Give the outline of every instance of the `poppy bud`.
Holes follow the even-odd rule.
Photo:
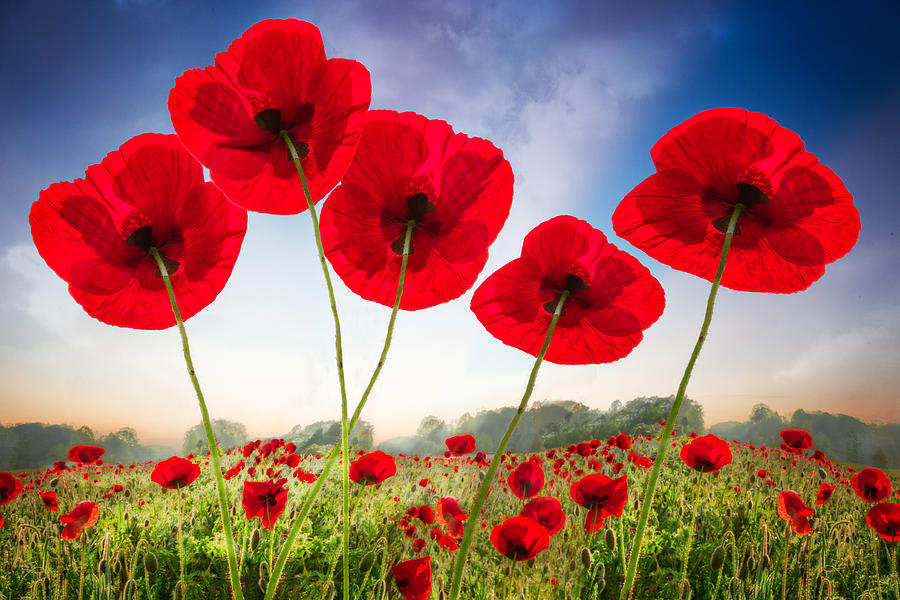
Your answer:
[[[268,580],[265,578],[261,577],[258,581],[258,586],[261,593],[265,594],[266,589],[268,584]]]
[[[710,559],[710,565],[713,570],[718,570],[722,568],[724,563],[725,555],[725,550],[723,546],[717,546],[713,552]]]
[[[610,551],[615,551],[616,545],[616,534],[614,530],[610,528],[608,528],[605,535],[605,542]]]
[[[823,480],[827,478],[827,473],[824,469],[820,468],[818,470],[818,474],[819,478]]]
[[[600,562],[599,567],[597,574],[597,585],[596,583],[597,594],[602,593],[605,588],[606,583],[605,578],[605,564],[601,563]]]
[[[373,589],[372,598],[381,598],[383,593],[384,585],[384,581],[379,579],[375,583]]]
[[[760,568],[764,570],[770,565],[771,561],[770,557],[767,554],[763,554],[760,560]]]
[[[255,551],[258,546],[260,542],[260,532],[258,528],[253,530],[250,540],[250,548],[251,552]]]
[[[592,561],[592,555],[588,547],[583,547],[580,554],[581,563],[585,569],[590,569]]]
[[[359,570],[363,572],[369,571],[373,566],[375,558],[375,554],[373,551],[369,551],[364,555],[360,561],[359,566]]]
[[[54,488],[57,487],[58,483],[58,478],[52,478],[54,479],[50,480],[50,487]]]
[[[268,580],[269,573],[268,564],[265,562],[261,562],[259,568],[259,573],[260,579],[264,579]]]
[[[98,563],[97,569],[98,575],[99,577],[103,578],[105,574],[107,566],[107,560],[105,559],[101,559]]]
[[[123,566],[122,562],[117,559],[113,564],[112,570],[114,575],[118,576],[121,572],[123,568]]]
[[[740,582],[736,577],[732,577],[729,582],[729,593],[732,597],[737,596],[741,587]]]
[[[144,528],[149,528],[150,524],[150,521],[145,519],[144,524],[143,523]]]
[[[157,571],[158,567],[158,561],[156,555],[151,552],[146,554],[143,559],[145,571],[149,573],[153,573]]]
[[[137,585],[135,580],[129,579],[126,583],[123,589],[123,593],[122,597],[125,598],[134,597],[135,591]]]

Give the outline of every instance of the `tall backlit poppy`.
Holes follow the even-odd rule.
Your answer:
[[[777,502],[777,510],[782,519],[791,521],[793,531],[798,534],[807,534],[811,531],[811,527],[808,518],[814,514],[814,509],[806,505],[800,495],[796,492],[792,490],[785,490],[780,493]]]
[[[470,434],[463,434],[446,438],[445,443],[450,453],[456,456],[468,454],[474,451],[476,447],[476,439]]]
[[[64,539],[70,540],[77,539],[85,528],[89,528],[95,525],[99,517],[99,507],[96,502],[88,501],[84,501],[77,504],[72,510],[65,514],[59,516],[60,522],[64,524],[63,528],[60,535]]]
[[[430,556],[425,556],[421,558],[402,561],[391,567],[391,572],[393,576],[398,590],[405,600],[426,600],[431,594],[431,577]]]
[[[395,474],[397,470],[395,457],[378,450],[364,455],[349,464],[349,476],[351,480],[364,485],[372,485],[380,483]]]
[[[261,21],[252,26],[215,58],[215,64],[202,69],[191,69],[178,78],[169,95],[168,104],[174,129],[188,150],[209,169],[212,181],[234,202],[248,210],[274,214],[296,214],[308,208],[300,181],[280,132],[287,131],[298,150],[313,202],[318,202],[340,181],[354,155],[371,97],[370,76],[363,64],[347,59],[326,59],[321,34],[313,24],[293,19]]]
[[[0,505],[4,505],[12,501],[23,489],[23,484],[21,480],[13,476],[11,473],[3,471],[4,472],[0,472]]]
[[[900,503],[893,503],[887,502],[872,506],[868,512],[866,518],[866,523],[875,530],[878,536],[889,542],[900,542]]]
[[[46,492],[39,492],[39,495],[42,501],[46,508],[53,512],[59,512],[59,508],[60,504],[58,500],[56,491],[51,490]]]
[[[709,434],[696,438],[682,447],[680,455],[685,464],[692,469],[702,472],[712,472],[717,471],[732,461],[733,456],[728,442],[712,434]]]
[[[490,276],[475,290],[470,307],[488,332],[502,342],[537,357],[544,342],[555,307],[563,291],[570,291],[544,358],[551,362],[565,364],[584,364],[612,362],[627,355],[643,338],[642,332],[657,320],[662,313],[665,302],[663,289],[655,278],[633,257],[608,243],[604,234],[587,223],[570,216],[559,216],[540,224],[525,237],[520,257],[503,266]]]
[[[285,486],[287,480],[283,478],[276,481],[271,480],[255,482],[251,481],[245,481],[243,490],[242,503],[247,519],[258,517],[262,519],[262,524],[266,529],[271,530],[274,524],[285,508],[288,490]]]
[[[528,499],[534,497],[540,492],[544,485],[545,479],[545,474],[540,464],[530,461],[526,461],[521,464],[512,471],[507,478],[507,482],[514,495],[521,499]]]
[[[166,265],[183,320],[189,318],[212,302],[227,282],[238,255],[247,226],[247,212],[228,202],[214,184],[204,181],[201,167],[173,135],[141,134],[106,156],[101,164],[88,167],[84,179],[57,183],[42,191],[39,200],[33,204],[29,218],[33,239],[40,255],[57,274],[68,283],[71,296],[94,318],[112,325],[141,329],[164,329],[176,324],[169,298],[150,248],[156,247]]]
[[[822,505],[829,500],[835,489],[837,485],[831,485],[821,482],[819,486],[819,489],[816,495],[816,499],[815,503],[817,506]]]
[[[653,147],[650,154],[657,171],[628,193],[611,217],[616,233],[654,258],[674,268],[713,281],[716,272],[730,215],[738,202],[743,205],[720,285],[736,290],[787,293],[804,290],[824,274],[825,266],[844,256],[855,244],[860,228],[859,215],[842,181],[806,149],[801,138],[765,115],[736,108],[719,108],[701,112],[667,132]]]
[[[589,509],[585,523],[585,528],[590,534],[598,531],[604,524],[603,519],[609,516],[621,516],[628,497],[628,490],[627,475],[614,479],[602,474],[597,473],[588,475],[573,483],[570,488],[570,496],[575,503]]]
[[[447,533],[454,537],[462,537],[464,530],[464,522],[469,515],[462,510],[457,499],[449,496],[440,498],[436,506],[435,513],[435,520],[446,529]]]
[[[513,173],[501,150],[486,140],[455,133],[449,124],[412,113],[378,110],[369,112],[357,153],[340,186],[330,195],[322,210],[321,223],[322,241],[327,257],[345,284],[360,297],[388,306],[395,304],[405,233],[409,221],[414,221],[400,309],[418,310],[456,299],[471,287],[487,261],[488,250],[508,217],[513,193]]]
[[[785,444],[791,448],[798,450],[805,450],[813,447],[813,440],[811,434],[804,430],[798,429],[788,429],[780,431],[780,437],[784,440]]]
[[[490,535],[490,541],[500,554],[515,561],[531,560],[539,553],[549,547],[550,539],[549,535],[545,528],[535,521],[527,517],[517,516],[506,519],[501,524],[494,527]]]
[[[547,530],[548,535],[552,536],[559,532],[565,524],[566,518],[558,498],[549,497],[537,497],[533,498],[527,502],[520,513],[520,516],[528,517],[538,523]]]
[[[180,457],[174,456],[156,464],[151,474],[151,480],[166,489],[179,489],[188,485],[195,481],[200,474],[200,467],[191,461]]]
[[[96,461],[105,453],[105,449],[101,447],[90,445],[76,445],[70,449],[67,456],[70,461],[85,464],[92,463]]]
[[[892,487],[890,480],[881,470],[874,468],[865,468],[854,474],[850,481],[850,484],[860,497],[867,502],[879,502],[891,495]]]

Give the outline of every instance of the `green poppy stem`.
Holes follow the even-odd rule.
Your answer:
[[[900,578],[898,578],[897,557],[897,545],[895,542],[892,546],[890,555],[891,565],[891,577],[896,600],[900,600]]]
[[[687,541],[685,548],[681,576],[679,580],[679,600],[681,600],[684,590],[684,585],[687,581],[687,573],[690,555],[694,537],[694,532],[699,503],[699,495],[701,483],[702,472],[698,472],[696,478],[694,485],[694,491],[692,505],[692,514]]]
[[[156,262],[167,291],[182,341],[184,356],[189,375],[196,393],[207,438],[216,485],[225,538],[227,557],[233,596],[235,600],[243,600],[243,596],[235,553],[233,535],[224,480],[221,472],[219,450],[213,432],[207,408],[193,364],[191,357],[187,335],[167,269],[159,253],[155,247],[150,247],[149,252]]]
[[[542,347],[536,358],[524,393],[519,406],[491,460],[487,473],[479,488],[476,498],[469,511],[462,540],[457,551],[449,599],[458,600],[461,589],[462,576],[468,559],[474,531],[479,527],[478,523],[480,519],[481,511],[486,500],[487,494],[498,469],[508,442],[518,422],[524,412],[533,390],[538,372],[548,348],[564,304],[571,292],[565,289],[561,294],[555,309]]]
[[[624,583],[619,596],[620,600],[627,600],[632,594],[635,577],[639,561],[644,532],[652,503],[659,475],[669,444],[669,439],[679,413],[693,368],[707,335],[713,312],[715,300],[725,266],[728,253],[739,216],[744,208],[743,204],[737,203],[733,209],[725,235],[718,268],[709,293],[704,320],[696,343],[683,375],[667,421],[662,432],[657,453],[645,491],[638,523],[630,554]]]
[[[184,600],[185,596],[185,582],[184,559],[183,537],[182,528],[182,495],[180,489],[176,491],[177,528],[179,564],[179,580],[181,588],[181,598]]]

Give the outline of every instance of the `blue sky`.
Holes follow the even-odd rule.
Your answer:
[[[205,66],[254,22],[267,18],[301,18],[320,27],[328,56],[359,59],[372,73],[373,107],[406,110],[449,121],[457,131],[490,139],[505,152],[517,177],[513,209],[479,280],[517,255],[526,231],[559,213],[585,218],[649,267],[667,291],[667,310],[630,357],[610,365],[579,367],[544,365],[534,399],[576,399],[598,409],[639,395],[672,395],[697,334],[708,288],[705,282],[657,263],[613,234],[610,219],[618,200],[653,171],[648,150],[665,131],[697,112],[717,106],[737,106],[768,114],[803,137],[809,150],[843,179],[862,217],[858,246],[804,293],[782,296],[721,291],[709,338],[687,393],[704,405],[707,423],[746,416],[754,403],[764,402],[785,415],[798,408],[843,412],[868,420],[900,420],[900,174],[894,163],[900,149],[900,56],[895,27],[900,10],[887,3],[645,2],[636,7],[617,2],[403,2],[365,1],[232,3],[120,0],[116,2],[6,2],[0,8],[0,109],[6,117],[0,154],[0,382],[0,422],[47,421],[90,426],[100,432],[131,425],[145,441],[175,444],[200,417],[182,361],[177,333],[129,331],[106,326],[85,315],[34,250],[26,218],[31,204],[52,182],[74,179],[127,139],[144,131],[172,132],[165,101],[176,77],[187,69]],[[307,215],[280,217],[251,214],[247,237],[231,280],[216,302],[188,322],[195,361],[213,416],[245,422],[253,435],[281,434],[294,425],[339,415],[330,318]],[[471,292],[455,302],[399,317],[393,350],[364,417],[374,423],[378,439],[408,433],[429,413],[451,420],[464,413],[518,402],[533,359],[494,340],[467,310]],[[356,298],[338,283],[351,399],[359,396],[379,352],[389,310]]]

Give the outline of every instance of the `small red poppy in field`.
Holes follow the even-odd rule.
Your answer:
[[[816,495],[816,500],[815,504],[818,506],[823,504],[829,500],[837,485],[831,485],[821,482],[819,486],[819,489]]]
[[[365,485],[371,485],[378,484],[395,474],[397,470],[395,457],[389,454],[377,450],[362,456],[356,460],[351,462],[349,468],[349,478],[356,482]]]
[[[537,522],[527,517],[521,516],[515,516],[507,519],[501,524],[494,527],[490,535],[490,541],[501,555],[516,561],[530,560],[539,553],[549,547],[550,539],[548,531]]]
[[[890,542],[896,542],[900,541],[900,503],[893,503],[887,502],[872,506],[868,512],[866,518],[866,523],[873,528],[878,536]]]
[[[514,495],[521,499],[528,499],[537,495],[543,487],[545,482],[545,475],[541,465],[531,461],[526,461],[514,469],[507,478],[507,482]]]
[[[88,167],[84,179],[50,185],[32,206],[29,220],[35,245],[48,266],[69,284],[69,292],[89,315],[109,325],[152,330],[169,328],[176,323],[167,292],[150,249],[156,248],[167,268],[183,320],[187,320],[213,301],[228,280],[239,252],[247,226],[247,212],[228,202],[214,184],[204,181],[201,167],[173,135],[147,134],[136,136],[105,157],[101,164]]]
[[[874,468],[866,468],[861,470],[851,478],[850,483],[853,488],[861,498],[867,502],[878,502],[888,497],[892,491],[892,486],[890,480],[881,470]]]
[[[615,444],[618,448],[624,452],[629,450],[631,446],[632,442],[631,437],[627,434],[621,433],[615,436]]]
[[[494,272],[474,292],[470,307],[487,331],[502,342],[536,357],[542,347],[556,306],[563,292],[569,292],[544,359],[561,364],[587,364],[612,362],[629,354],[643,338],[642,332],[662,315],[665,302],[663,289],[650,272],[633,257],[608,243],[604,234],[587,223],[570,216],[559,216],[540,224],[526,236],[520,256]]]
[[[456,538],[446,535],[442,535],[438,540],[438,545],[442,548],[452,552],[457,550],[459,547],[459,543]]]
[[[79,502],[70,512],[59,516],[59,521],[65,525],[61,533],[61,538],[69,540],[77,539],[84,528],[89,528],[96,524],[99,517],[99,507],[95,502],[89,501]]]
[[[464,525],[463,521],[467,520],[468,514],[462,510],[457,499],[449,496],[443,497],[437,502],[435,513],[435,520],[446,529],[451,536],[460,537],[464,534]]]
[[[730,446],[727,441],[723,440],[712,434],[708,434],[696,438],[682,447],[680,455],[685,464],[692,469],[702,472],[712,472],[717,471],[733,460]]]
[[[781,431],[780,434],[785,443],[792,448],[798,450],[805,450],[813,447],[813,440],[811,434],[804,430],[798,429],[787,429]]]
[[[459,297],[472,286],[486,263],[489,249],[509,215],[513,192],[513,172],[502,151],[486,140],[455,133],[447,122],[429,119],[414,113],[379,110],[369,111],[356,155],[341,183],[328,198],[321,215],[322,242],[328,259],[339,276],[353,292],[365,299],[391,307],[395,302],[407,223],[414,221],[400,307],[409,311],[427,308]]]
[[[777,510],[782,519],[791,520],[793,531],[799,534],[807,534],[811,531],[811,527],[808,518],[814,514],[814,509],[806,505],[799,494],[792,490],[785,490],[780,493],[777,503]]]
[[[12,501],[23,489],[23,484],[21,480],[15,477],[11,473],[3,471],[5,472],[0,472],[0,505],[4,505]]]
[[[575,503],[589,509],[585,523],[585,529],[590,533],[596,533],[604,524],[603,519],[609,516],[621,516],[625,505],[627,502],[628,490],[627,475],[613,479],[603,474],[595,473],[586,476],[573,483],[570,489],[570,496]]]
[[[527,517],[535,521],[547,530],[548,535],[552,536],[559,532],[565,524],[566,518],[561,506],[559,500],[554,497],[535,497],[525,504],[519,516]]]
[[[713,282],[730,217],[738,202],[745,207],[738,220],[721,285],[735,290],[786,293],[804,290],[824,274],[825,265],[838,260],[854,246],[860,229],[859,215],[842,181],[805,149],[802,139],[764,114],[734,108],[719,108],[701,112],[667,132],[653,147],[650,154],[657,170],[625,196],[611,217],[616,233],[654,258],[674,268]]]
[[[391,567],[391,571],[398,589],[405,600],[426,600],[431,595],[431,577],[430,556],[425,556],[421,558],[403,561]]]
[[[151,474],[151,480],[155,482],[166,489],[178,489],[191,484],[200,474],[200,466],[184,458],[174,456],[156,464]]]
[[[245,481],[243,491],[242,504],[248,520],[254,517],[261,517],[263,526],[271,531],[275,522],[285,509],[288,490],[285,486],[287,480],[283,478],[276,481],[270,480],[257,482]]]
[[[85,464],[92,463],[96,461],[105,453],[105,449],[101,447],[90,445],[76,445],[69,450],[68,457],[69,461]]]
[[[57,491],[48,491],[46,492],[39,492],[41,499],[44,504],[50,511],[55,512],[59,512],[59,506],[60,504],[57,498]]]
[[[444,441],[451,454],[458,456],[468,454],[474,451],[476,447],[476,441],[473,435],[467,434],[463,434],[449,437]]]
[[[168,105],[175,131],[188,150],[210,170],[210,177],[232,202],[249,210],[273,214],[295,214],[307,209],[303,188],[280,132],[288,132],[300,156],[312,201],[319,202],[341,179],[353,158],[371,98],[370,74],[361,63],[345,59],[326,59],[320,31],[310,23],[290,19],[261,21],[250,27],[205,69],[191,69],[178,78],[169,95]]]
[[[435,514],[432,508],[428,505],[422,505],[418,507],[417,516],[423,523],[426,526],[432,525],[435,519]]]

